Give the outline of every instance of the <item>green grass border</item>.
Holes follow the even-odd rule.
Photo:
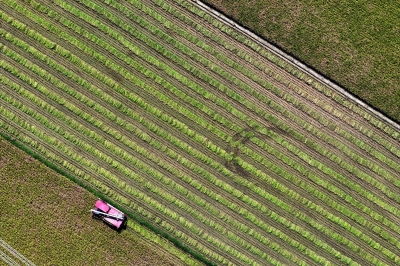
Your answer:
[[[206,259],[204,256],[197,252],[186,246],[180,241],[159,228],[150,223],[144,219],[123,207],[116,202],[108,198],[96,190],[92,187],[86,184],[79,179],[65,171],[50,161],[44,158],[22,143],[15,138],[11,137],[0,130],[0,136],[18,148],[39,161],[48,167],[67,178],[91,193],[114,206],[125,213],[129,218],[134,220],[143,226],[149,229],[155,233],[166,239],[172,243],[178,248],[192,256],[194,258],[208,266],[216,266],[218,265]]]

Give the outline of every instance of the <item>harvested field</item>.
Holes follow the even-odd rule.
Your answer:
[[[0,130],[24,143],[30,148],[128,209],[156,225],[213,263],[228,265],[343,265],[399,265],[400,210],[400,136],[399,129],[341,94],[279,58],[265,48],[186,1],[130,0],[122,5],[120,1],[24,1],[22,5],[12,0],[6,0],[0,11],[1,20],[0,97]]]
[[[162,239],[131,220],[129,227],[121,232],[117,232],[102,222],[91,219],[90,210],[97,199],[96,196],[49,168],[0,137],[0,181],[2,185],[0,189],[0,201],[2,205],[2,218],[0,222],[0,227],[4,229],[0,233],[0,265],[25,265],[29,266],[40,265],[138,265],[171,266],[186,265],[185,261],[197,263],[176,247],[162,244],[167,240]]]

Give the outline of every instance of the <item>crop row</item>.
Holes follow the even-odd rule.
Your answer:
[[[355,155],[340,142],[333,138],[322,134],[309,124],[302,120],[296,115],[288,113],[282,113],[282,107],[271,101],[263,95],[257,92],[246,84],[239,80],[234,76],[215,65],[210,61],[193,52],[153,25],[147,25],[141,17],[134,15],[124,7],[112,1],[111,5],[142,26],[147,28],[153,33],[162,39],[174,45],[192,58],[196,58],[200,62],[211,69],[222,77],[227,79],[238,85],[250,94],[279,111],[284,115],[297,123],[307,130],[320,138],[325,142],[330,143],[345,152],[351,159],[355,160],[360,164],[368,167],[379,174],[388,178],[390,178],[384,169],[378,168],[369,161],[360,157],[360,154]],[[297,100],[290,96],[282,90],[275,86],[272,86],[265,81],[252,73],[238,64],[231,62],[232,60],[218,53],[216,56],[220,61],[226,62],[226,64],[241,72],[267,89],[274,91],[275,94],[298,107],[303,111],[311,115],[318,121],[333,129],[342,136],[349,140],[354,144],[371,154],[394,169],[399,170],[400,166],[383,155],[376,151],[361,141],[353,138],[346,132],[330,122],[330,124],[326,124],[326,117],[322,117],[312,109],[298,103]],[[95,9],[101,14],[107,17],[127,31],[133,34],[138,35],[137,31],[126,25],[122,25],[118,19],[113,17],[104,9],[91,3],[90,7]],[[175,29],[175,32],[179,32],[184,37],[205,49],[206,52],[210,52],[210,47],[205,45],[202,41],[185,32],[183,29]],[[164,19],[158,14],[147,8],[145,9],[141,4],[141,9],[146,11],[146,13],[152,16],[162,23],[170,28],[175,28],[171,22]],[[326,107],[320,106],[332,113],[331,106]],[[253,106],[252,110],[259,113],[261,109],[255,110]],[[293,84],[290,83],[285,85],[292,87]],[[222,87],[218,83],[216,87]],[[141,41],[146,41],[142,37]],[[314,103],[317,100],[312,99]],[[86,3],[91,1],[83,1]]]
[[[80,165],[89,167],[94,171],[112,181],[119,189],[123,189],[131,195],[149,204],[154,208],[185,225],[193,230],[193,226],[181,218],[173,211],[144,194],[133,189],[127,188],[125,182],[120,180],[105,169],[96,165],[93,161],[84,158],[72,148],[65,145],[58,141],[53,137],[46,135],[43,131],[23,120],[10,111],[0,107],[1,113],[9,120],[13,121],[21,127],[37,136],[43,141],[57,148],[67,156],[77,161]],[[184,240],[191,239],[191,244],[198,248],[202,252],[214,258],[218,258],[221,263],[227,260],[202,245],[202,244],[188,236],[171,225],[164,221],[161,225],[167,230],[180,238]],[[84,174],[83,178],[100,189],[104,193],[109,196],[124,204],[130,203],[126,198],[120,196],[116,193],[113,193],[111,189],[96,179]],[[58,160],[56,154],[49,152],[47,157],[58,162],[64,167],[72,171],[80,177],[84,173],[67,161],[62,160],[60,157]],[[239,257],[243,256],[236,251],[220,242],[208,235],[206,238],[210,243],[218,243],[222,249]],[[28,137],[23,137],[19,139],[42,152],[46,152],[46,148],[39,148],[42,145]],[[137,208],[136,211],[145,217],[150,218],[152,215],[141,208]],[[10,129],[8,125],[3,123],[3,127],[15,136],[18,135],[18,131]],[[27,108],[21,104],[20,109],[28,112],[34,116],[34,111]],[[90,145],[83,145],[82,148],[91,149]],[[76,141],[73,135],[71,141]],[[48,125],[52,122],[47,121]]]
[[[276,74],[262,63],[254,60],[250,60],[253,65],[261,64],[261,67],[258,66],[259,70],[266,72],[272,78],[278,79],[281,82],[288,87],[296,91],[300,96],[305,97],[312,102],[326,111],[345,121],[354,128],[356,128],[369,138],[375,139],[379,143],[383,145],[394,154],[400,155],[400,151],[396,149],[396,146],[392,146],[385,138],[381,138],[379,134],[375,134],[365,126],[361,126],[358,122],[345,115],[338,110],[334,110],[333,106],[328,104],[288,81],[283,82],[283,78]],[[295,100],[284,91],[275,86],[265,86],[265,81],[256,76],[239,65],[234,65],[229,58],[225,58],[218,53],[216,57],[230,66],[234,66],[234,68],[244,74],[273,92],[277,95],[285,99],[294,104],[297,108],[301,109],[306,108],[302,105],[299,105]],[[190,25],[196,25],[196,29],[207,37],[212,39],[230,51],[237,50],[237,45],[233,46],[230,42],[226,42],[222,41],[218,34],[210,35],[210,33],[199,24],[193,22],[180,12],[172,8],[162,1],[156,1],[162,3],[161,7],[186,23]],[[168,21],[167,21],[160,16],[148,9],[143,7],[143,3],[139,5],[136,1],[132,0],[133,4],[150,15],[156,18],[167,27],[175,30],[175,32],[183,36],[205,50],[207,52],[213,52],[213,48],[204,45],[202,41],[189,34],[185,33],[183,29],[178,29]],[[375,157],[384,162],[387,161],[386,157],[370,151],[371,147],[366,143],[360,140],[345,134],[345,131],[339,131],[339,133],[354,144],[366,151],[372,153]],[[326,117],[322,117],[311,109],[306,109],[307,113],[314,117],[324,125],[326,122]],[[249,61],[249,54],[237,52],[238,56]],[[387,163],[392,167],[397,167],[399,165],[389,160]],[[336,127],[333,121],[330,121],[330,127]],[[394,138],[398,137],[397,132],[391,132],[394,134]],[[118,5],[111,1],[113,6]]]
[[[192,258],[185,253],[180,251],[168,241],[166,239],[159,236],[145,227],[136,222],[132,220],[128,220],[127,224],[129,228],[130,228],[141,235],[143,237],[150,241],[155,243],[159,245],[169,252],[169,253],[174,255],[178,257],[182,261],[189,265],[197,265],[198,263]]]
[[[119,132],[111,132],[113,136],[116,136],[120,139],[124,139],[124,144],[130,147],[135,149],[135,151],[147,157],[151,157],[146,153],[146,150],[138,148],[137,144],[132,142],[121,136]],[[35,98],[26,91],[22,92],[24,97],[26,97],[37,103],[38,105],[43,107],[47,104],[37,102],[41,100],[39,98]],[[182,178],[187,181],[193,186],[198,187],[196,188],[204,192],[204,186],[202,189],[201,185],[193,181],[190,177],[187,176]],[[125,160],[130,158],[130,162],[140,168],[143,168],[143,165],[141,165],[136,162],[134,162],[129,154],[124,153],[121,155],[120,153],[119,155],[124,157]],[[90,131],[90,137],[94,138],[100,142],[98,143],[103,143],[103,142],[107,143],[107,141],[101,139],[94,133]],[[197,172],[204,174],[204,170],[198,169],[191,164],[190,168]],[[239,222],[239,226],[237,225],[239,229],[248,231],[250,229]],[[183,194],[188,194],[188,192],[179,187],[177,188],[174,184],[173,188],[178,191],[182,191]],[[114,148],[117,152],[122,153],[119,150],[112,147],[111,144],[105,144],[107,148],[113,150]],[[139,137],[140,136],[148,141],[148,136],[142,132],[143,133],[139,133]],[[174,154],[170,151],[166,153],[175,158],[178,157],[178,154]],[[248,217],[252,220],[256,220],[256,217],[254,215],[250,215],[247,211]],[[260,239],[265,243],[269,243],[261,237],[258,233],[258,239]],[[232,194],[241,195],[240,191],[235,190]],[[119,168],[119,165],[115,162],[113,162],[113,167]],[[163,167],[173,169],[167,164],[163,163]],[[163,180],[163,182],[170,185],[171,180]],[[228,204],[226,200],[221,199],[218,201],[222,201],[226,205]],[[54,98],[54,96],[49,96],[48,92],[44,92],[49,98]],[[190,195],[191,200],[195,199],[196,201],[196,196]],[[113,160],[110,158],[105,159],[109,163]],[[213,183],[221,183],[221,181],[213,180]],[[203,208],[205,204],[203,200],[200,204]],[[232,209],[237,208],[237,206],[231,206],[227,206]],[[188,162],[181,158],[183,164],[188,163]],[[179,176],[179,172],[173,171],[175,175]],[[225,216],[225,219],[231,220],[230,216]],[[218,213],[218,211],[214,209],[211,213]],[[231,190],[233,189],[228,187],[227,188],[225,184],[225,189]],[[153,160],[157,160],[157,157],[153,155]],[[54,109],[50,109],[54,115],[55,113]],[[69,119],[67,123],[74,124]],[[252,234],[257,236],[257,233],[253,231]],[[161,147],[162,151],[166,149],[166,147]],[[206,192],[209,196],[212,192]],[[218,195],[214,195],[214,198],[218,198]],[[275,234],[279,236],[279,230]],[[274,229],[266,229],[270,232],[270,231]],[[210,207],[205,206],[208,210]],[[150,186],[148,182],[146,186]],[[130,173],[131,178],[133,173]],[[254,201],[249,203],[254,204]],[[228,221],[232,224],[234,222]],[[64,105],[68,105],[65,102]],[[157,147],[160,144],[156,144]],[[160,166],[160,162],[156,162],[159,164]],[[156,190],[154,188],[150,190]],[[203,220],[205,218],[200,218]],[[224,186],[223,184],[222,182],[222,186]],[[59,116],[60,114],[56,115]],[[265,229],[265,224],[264,227]]]
[[[176,2],[187,10],[207,21],[211,24],[239,42],[245,45],[275,64],[281,67],[300,79],[306,82],[314,88],[331,98],[341,105],[357,113],[367,120],[373,125],[381,129],[390,135],[394,139],[398,139],[399,135],[399,132],[383,122],[377,117],[373,115],[368,111],[354,103],[348,100],[343,96],[305,74],[304,72],[299,70],[286,62],[265,48],[254,40],[241,34],[236,30],[232,30],[232,27],[222,22],[206,12],[197,7],[188,1],[184,0],[177,0]],[[182,13],[172,7],[171,3],[167,3],[163,0],[156,0],[151,1],[177,17],[181,19],[184,18],[189,25],[193,25],[189,18],[184,17]],[[200,30],[203,34],[217,42],[222,39],[217,34],[211,35],[211,33],[200,26],[195,29]],[[386,141],[382,138],[377,139],[377,141],[382,141],[383,146]],[[233,50],[237,49],[237,46],[232,46],[228,49]],[[248,55],[244,59],[251,61],[251,57]],[[140,3],[138,0],[130,0],[130,2]],[[348,121],[358,124],[356,121],[348,119]],[[264,70],[264,66],[261,64],[260,70]],[[362,131],[362,127],[355,126]],[[396,150],[396,154],[400,152],[399,150]],[[229,43],[225,43],[225,45],[229,45]]]
[[[362,173],[353,167],[351,169],[354,173],[359,175],[362,178],[376,185],[378,184],[381,188],[379,188],[391,198],[398,198],[397,194],[396,194],[392,192],[386,187],[372,179],[368,176]],[[363,162],[367,165],[372,165],[361,158],[353,156],[350,158],[357,158],[357,161],[362,164]],[[339,163],[343,164],[347,170],[351,166],[344,161],[340,160]],[[321,149],[323,148],[319,148],[318,151],[321,151],[326,154],[327,152],[328,151]],[[380,170],[381,174],[387,177],[387,176],[384,171]],[[331,156],[336,158],[335,162],[337,162],[337,157],[332,154],[331,155]],[[172,73],[171,76],[172,74],[175,78],[177,75],[177,73]],[[153,48],[155,48],[154,46],[159,47],[158,44],[155,44],[154,43]],[[77,14],[78,10],[73,10],[75,14]],[[157,66],[161,66],[159,62],[156,62]],[[93,21],[92,19],[85,18],[88,20]],[[198,103],[196,103],[196,106],[198,106]],[[243,116],[239,117],[243,119]],[[226,121],[222,121],[223,124]],[[339,144],[338,146],[344,146]],[[223,87],[219,85],[218,87]],[[185,94],[181,94],[179,95],[183,95]],[[110,30],[107,31],[110,32]],[[165,84],[165,82],[162,83]],[[293,113],[292,116],[294,116]],[[193,100],[192,103],[193,105]],[[327,157],[330,158],[332,157]],[[376,169],[376,164],[375,167]]]
[[[391,191],[387,192],[387,190],[384,191],[388,193],[390,193],[388,194],[392,197],[394,197],[394,193],[389,192]],[[159,65],[158,61],[157,64],[158,65]],[[175,72],[174,75],[176,75]],[[377,184],[376,181],[375,184]],[[358,186],[356,185],[355,185],[356,187]],[[181,93],[180,95],[182,95]],[[354,184],[353,185],[354,187]],[[364,193],[365,195],[365,192]]]

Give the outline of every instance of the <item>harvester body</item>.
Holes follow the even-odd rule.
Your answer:
[[[108,224],[114,227],[118,230],[119,229],[124,225],[126,224],[127,218],[125,214],[121,211],[104,201],[100,199],[98,200],[97,200],[95,204],[95,208],[91,210],[93,217],[99,218],[101,219]]]

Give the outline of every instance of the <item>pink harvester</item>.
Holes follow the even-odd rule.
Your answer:
[[[100,199],[98,200],[97,200],[95,204],[94,209],[91,209],[92,215],[93,218],[97,218],[102,220],[113,227],[114,227],[118,230],[125,226],[127,221],[127,216],[121,211],[104,201]]]

